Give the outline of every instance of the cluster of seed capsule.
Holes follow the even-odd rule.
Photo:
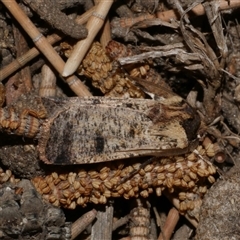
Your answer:
[[[145,94],[129,80],[124,71],[123,71],[115,60],[120,56],[126,56],[134,54],[124,45],[114,41],[110,41],[108,45],[105,50],[99,42],[94,42],[88,53],[85,57],[78,71],[80,75],[84,75],[90,79],[91,79],[93,86],[101,90],[106,96],[123,97],[142,98]],[[156,78],[151,69],[149,65],[141,63],[142,64],[137,64],[128,66],[127,71],[131,77],[138,77],[145,78],[150,76]],[[72,48],[73,47],[64,41],[61,46],[64,51],[65,55],[68,56]]]
[[[167,191],[171,194],[178,194],[179,201],[183,202],[182,210],[194,209],[194,194],[204,194],[207,190],[207,185],[212,184],[215,180],[214,176],[216,172],[215,167],[207,160],[213,153],[212,148],[213,144],[209,144],[206,148],[201,145],[197,148],[197,153],[191,153],[187,155],[179,156],[175,157],[161,158],[143,167],[139,161],[128,165],[123,162],[118,161],[109,163],[109,166],[98,167],[99,170],[88,170],[80,169],[73,172],[63,173],[54,172],[44,177],[37,177],[31,180],[36,188],[43,196],[43,197],[56,206],[73,209],[78,205],[85,206],[90,202],[97,204],[105,204],[110,197],[123,197],[127,199],[141,196],[145,198],[155,191],[157,196],[161,196],[163,191]]]
[[[21,179],[16,179],[14,175],[13,175],[11,170],[6,170],[4,171],[1,167],[0,169],[0,184],[2,184],[7,182],[14,183],[12,184],[19,182],[20,180]]]
[[[10,134],[32,138],[36,136],[39,132],[41,123],[41,119],[45,118],[47,114],[46,110],[42,103],[41,98],[33,92],[25,95],[21,95],[17,102],[14,102],[10,105],[0,109],[0,130],[6,132]]]
[[[39,119],[29,114],[28,110],[24,111],[23,112],[19,114],[13,107],[8,107],[6,108],[1,108],[0,111],[0,130],[4,131],[10,134],[14,134],[16,135],[23,136],[31,138],[35,137],[39,131],[40,127],[40,124]]]

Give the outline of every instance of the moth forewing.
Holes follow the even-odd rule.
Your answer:
[[[155,156],[176,155],[188,151],[188,147],[191,140],[186,129],[189,129],[196,134],[198,127],[196,124],[192,124],[195,117],[186,105],[177,107],[160,100],[140,99],[107,98],[95,97],[87,98],[74,98],[69,101],[63,101],[60,108],[51,113],[48,119],[43,123],[38,144],[40,159],[47,163],[56,164],[82,164],[109,161],[140,156]],[[52,101],[49,98],[44,101]],[[192,125],[186,127],[186,123]]]

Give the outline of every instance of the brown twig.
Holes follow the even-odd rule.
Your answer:
[[[165,192],[164,191],[164,195],[170,200],[177,210],[179,210],[180,206],[180,202],[179,199],[173,197],[169,194]],[[197,219],[193,217],[189,217],[187,213],[185,213],[184,216],[196,229],[198,225],[198,223]]]
[[[17,53],[17,58],[19,57],[29,50],[29,48],[26,40],[25,37],[19,27],[18,24],[15,23],[13,26],[13,31],[15,42]],[[27,66],[23,68],[20,73],[21,77],[21,79],[25,87],[25,92],[29,92],[33,87],[32,82],[30,70],[29,66]]]
[[[130,215],[127,215],[123,217],[114,222],[113,225],[112,231],[116,231],[115,230],[123,225],[124,225],[129,221],[130,217]]]
[[[103,47],[105,48],[110,40],[112,39],[111,36],[110,23],[108,17],[105,21],[103,28],[101,30],[100,42]]]
[[[103,25],[104,21],[113,2],[113,0],[107,0],[109,1],[101,0],[97,6],[95,11],[90,18],[86,26],[88,30],[88,35],[86,39],[80,41],[76,44],[72,53],[65,65],[63,70],[62,75],[66,77],[74,73],[77,69],[81,62],[91,45],[95,37]]]
[[[170,240],[170,239],[175,228],[179,220],[180,216],[178,210],[175,209],[177,208],[172,208],[169,212],[165,223],[161,233],[158,239],[159,240]]]
[[[75,239],[92,221],[96,218],[97,212],[95,209],[92,210],[86,213],[78,219],[72,224],[71,233],[71,240]]]
[[[39,50],[35,47],[34,47],[22,55],[14,61],[5,67],[1,70],[0,71],[0,81],[2,81],[9,76],[14,72],[22,67],[34,58],[40,54]],[[92,14],[95,10],[95,7],[92,8],[80,16],[77,17],[76,21],[78,24],[82,24],[86,23],[88,19]],[[55,33],[47,37],[47,41],[52,45],[57,42],[61,40],[64,36]]]
[[[58,72],[61,73],[65,64],[64,62],[58,54],[47,40],[39,31],[14,0],[1,0],[6,7],[12,14],[30,37],[31,37],[33,41],[37,47],[45,56]],[[65,79],[68,84],[69,84],[70,88],[74,91],[76,95],[81,96],[91,96],[91,94],[82,82],[75,76],[71,76]]]

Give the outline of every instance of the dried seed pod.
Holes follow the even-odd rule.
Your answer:
[[[42,70],[42,76],[41,83],[39,89],[39,96],[44,97],[55,97],[56,95],[56,77],[52,70],[46,65],[43,65]]]
[[[136,198],[140,195],[145,198],[154,191],[160,196],[164,190],[172,194],[178,194],[179,202],[189,200],[181,205],[181,211],[185,211],[192,208],[196,197],[192,198],[193,195],[187,195],[190,193],[201,196],[206,193],[208,184],[213,183],[215,179],[213,175],[216,173],[214,166],[208,161],[207,150],[202,148],[204,155],[195,155],[195,161],[188,159],[189,154],[178,156],[158,159],[144,167],[145,171],[141,169],[131,176],[132,172],[138,170],[141,165],[137,160],[112,162],[101,164],[93,168],[98,170],[88,170],[76,169],[75,172],[63,173],[52,173],[45,177],[37,177],[33,179],[33,183],[44,198],[48,199],[56,205],[71,209],[77,205],[85,206],[88,202],[92,202],[96,204],[105,203],[109,197],[123,197],[127,199],[134,197]]]

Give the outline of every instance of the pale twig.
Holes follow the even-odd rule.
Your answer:
[[[12,14],[29,36],[30,36],[37,47],[45,56],[58,72],[61,73],[65,64],[64,62],[58,54],[47,40],[39,31],[19,6],[14,0],[1,0],[6,7]],[[83,83],[75,76],[69,76],[71,77],[65,79],[66,81],[77,96],[91,96],[91,94]]]
[[[104,24],[101,30],[100,31],[100,41],[101,45],[105,48],[110,40],[111,40],[111,35],[110,22],[107,16],[104,23]],[[97,5],[100,1],[101,0],[94,0],[95,4]]]
[[[66,63],[63,70],[62,75],[66,77],[74,73],[77,69],[85,55],[89,49],[95,37],[103,25],[104,21],[113,2],[113,0],[101,0],[97,6],[95,11],[90,18],[86,26],[88,30],[88,34],[87,38],[78,42],[75,46],[72,52],[72,53]]]
[[[71,240],[75,239],[92,221],[96,218],[97,212],[95,209],[92,210],[86,213],[78,219],[72,224],[71,233]]]
[[[0,81],[2,81],[9,76],[14,72],[22,67],[27,63],[40,54],[39,50],[35,47],[34,47],[28,51],[11,63],[6,66],[1,70],[0,71]],[[76,19],[76,23],[81,24],[82,24],[86,23],[89,18],[95,10],[96,7],[94,5],[94,7],[90,9],[86,12],[80,16],[79,15]],[[59,35],[55,33],[47,37],[47,41],[52,45],[57,42],[61,40],[63,37],[63,35]]]
[[[170,240],[171,236],[172,235],[175,228],[179,220],[180,216],[180,215],[177,209],[173,207],[169,212],[165,223],[161,233],[158,239],[159,240]]]

